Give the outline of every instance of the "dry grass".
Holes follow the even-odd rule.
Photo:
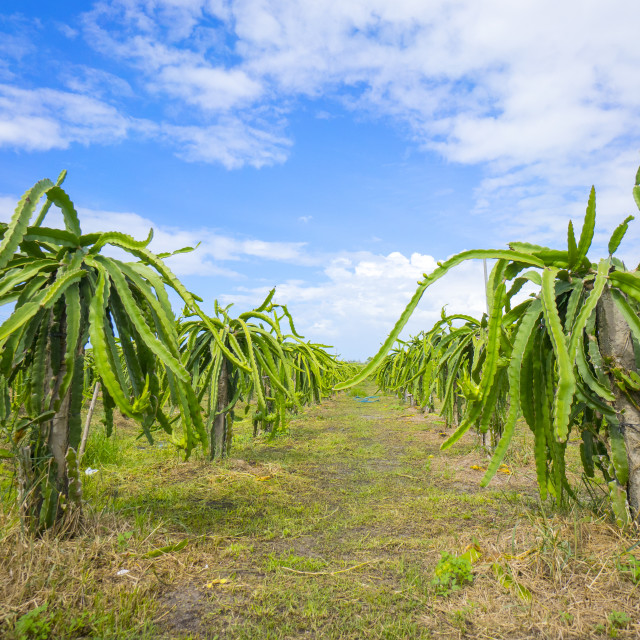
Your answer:
[[[475,583],[459,595],[438,602],[424,618],[424,624],[436,634],[447,637],[447,626],[458,627],[448,632],[451,637],[486,638],[588,638],[600,633],[614,637],[635,638],[639,633],[640,604],[638,600],[638,587],[625,577],[617,567],[617,560],[629,545],[629,541],[610,525],[602,522],[569,522],[567,518],[556,517],[546,520],[536,519],[501,535],[495,541],[487,540],[479,545],[483,555],[474,567]],[[626,629],[615,629],[608,621],[611,612],[625,612],[631,622]],[[510,586],[498,585],[492,566],[497,562],[514,581]],[[531,600],[518,596],[517,583],[531,593]]]

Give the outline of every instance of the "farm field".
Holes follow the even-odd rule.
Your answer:
[[[8,0],[0,11],[0,258],[0,640],[327,640],[640,638],[640,189],[637,62],[640,54],[631,1],[615,6],[550,3],[437,3],[120,0],[53,4]]]
[[[20,538],[18,521],[4,506],[0,530],[0,636],[10,638],[512,638],[637,637],[640,630],[638,588],[632,580],[633,556],[623,553],[633,544],[611,524],[578,507],[562,514],[540,505],[527,427],[519,425],[505,464],[486,490],[478,486],[488,460],[470,432],[445,454],[438,451],[447,431],[438,415],[424,415],[388,395],[373,403],[362,403],[343,393],[305,410],[291,422],[289,434],[272,440],[252,439],[250,421],[236,423],[232,458],[215,465],[195,455],[185,464],[172,447],[136,440],[133,421],[118,421],[114,438],[106,441],[98,428],[92,434],[84,463],[98,472],[85,478],[85,496],[89,502],[86,532],[67,540]],[[473,581],[446,595],[431,583],[442,552],[471,557]],[[580,469],[576,445],[568,454],[570,480],[572,460]]]

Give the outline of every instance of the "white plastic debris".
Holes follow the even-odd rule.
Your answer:
[[[90,476],[98,472],[98,469],[94,469],[90,467],[88,467],[85,471],[85,475]]]
[[[127,569],[122,569],[120,570],[115,574],[119,576],[128,574],[131,571]]]

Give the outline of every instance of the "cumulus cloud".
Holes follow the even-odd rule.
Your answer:
[[[169,145],[185,161],[211,162],[233,169],[245,166],[261,167],[286,162],[293,141],[287,133],[287,117],[300,98],[323,98],[318,118],[331,118],[331,103],[398,122],[419,147],[456,163],[481,165],[484,177],[476,189],[474,214],[488,219],[495,234],[493,245],[524,238],[555,246],[564,241],[567,219],[581,220],[592,181],[598,189],[598,247],[605,247],[609,232],[634,208],[629,191],[640,148],[640,85],[634,81],[640,67],[640,45],[632,0],[613,0],[607,3],[547,0],[430,1],[388,0],[117,0],[95,3],[77,25],[84,41],[108,62],[110,71],[76,66],[62,78],[66,90],[21,84],[11,65],[36,51],[31,32],[20,31],[0,44],[6,60],[0,64],[0,145],[34,151],[123,140],[134,133]],[[270,242],[203,229],[197,232],[157,227],[153,248],[163,252],[202,241],[198,252],[170,258],[180,275],[213,274],[241,278],[243,261],[274,260],[322,268],[318,282],[284,279],[278,287],[278,298],[292,307],[308,335],[347,345],[350,339],[359,357],[371,354],[398,317],[424,271],[432,270],[435,256],[362,253],[318,256],[302,243]],[[426,294],[409,330],[415,332],[432,323],[446,301],[452,311],[483,312],[484,298],[481,264],[470,263],[460,267]],[[152,222],[132,214],[84,211],[85,229],[125,228],[143,238]],[[267,289],[229,287],[228,300],[258,303]],[[632,264],[640,244],[639,233],[632,226],[620,253]],[[134,108],[145,113],[145,118],[133,118]],[[9,208],[8,200],[0,198],[0,208]]]
[[[176,141],[183,159],[222,163],[229,168],[284,162],[290,144],[283,135],[282,118],[300,96],[333,98],[349,108],[403,121],[417,144],[455,162],[486,165],[491,175],[520,177],[522,166],[535,166],[538,178],[537,192],[554,187],[556,172],[578,164],[588,168],[602,157],[610,159],[640,145],[640,90],[633,80],[640,65],[640,43],[635,32],[635,5],[629,0],[614,0],[608,4],[525,0],[512,6],[498,0],[484,2],[435,0],[430,2],[373,0],[304,0],[294,3],[275,0],[118,0],[97,3],[79,21],[87,44],[133,73],[141,98],[164,96],[164,113],[153,121],[160,132],[183,127]],[[33,120],[35,129],[50,132],[51,120]],[[210,139],[223,147],[221,152],[205,152]],[[220,134],[220,128],[232,128],[231,141]],[[45,148],[26,137],[25,148]],[[15,134],[4,131],[4,138],[17,145]],[[494,192],[491,197],[507,198],[508,192]],[[577,183],[568,176],[565,188]],[[322,114],[331,115],[324,104]]]
[[[206,110],[226,110],[256,100],[262,92],[261,84],[251,79],[244,71],[236,69],[229,70],[219,67],[177,65],[164,67],[158,74],[154,85],[174,97],[178,97],[188,103]]]
[[[0,83],[0,146],[5,146],[30,150],[44,151],[52,149],[66,148],[73,142],[88,144],[93,142],[110,143],[126,138],[133,125],[133,121],[119,113],[117,109],[104,102],[85,95],[50,89],[37,89],[27,90]]]
[[[514,206],[528,212],[534,232],[567,217],[546,215],[549,207],[561,205],[564,214],[572,207],[562,194],[597,179],[603,193],[618,187],[618,159],[640,149],[640,90],[633,80],[640,65],[640,43],[634,31],[632,0],[615,0],[610,4],[525,0],[512,6],[500,0],[450,2],[441,0],[431,2],[371,0],[312,0],[293,3],[280,0],[121,0],[96,3],[83,19],[84,35],[93,47],[134,69],[147,92],[166,95],[182,118],[178,124],[167,117],[158,130],[172,133],[184,159],[220,163],[229,168],[285,162],[291,143],[283,133],[282,119],[298,97],[331,97],[348,108],[404,122],[416,144],[453,162],[485,166],[487,179],[479,187],[477,213],[490,210],[500,216]],[[196,110],[202,120],[183,121],[188,109]],[[325,103],[320,116],[330,116]]]
[[[216,162],[231,170],[248,164],[257,168],[285,161],[290,142],[287,138],[272,131],[248,125],[235,117],[224,118],[215,125],[176,125],[132,118],[100,97],[108,91],[126,94],[130,92],[130,86],[114,76],[85,68],[82,74],[68,77],[67,82],[72,91],[64,91],[49,89],[21,89],[5,84],[0,84],[0,146],[31,151],[45,151],[68,148],[72,143],[89,144],[114,144],[124,140],[133,133],[143,138],[162,140],[175,149],[178,156],[188,161]],[[93,97],[77,91],[88,91],[99,97]],[[92,89],[98,83],[100,90]]]
[[[244,66],[256,74],[273,77],[281,89],[315,95],[333,83],[365,87],[355,104],[405,118],[414,128],[419,141],[460,162],[496,161],[517,164],[570,151],[591,151],[616,139],[622,132],[638,134],[638,127],[633,121],[640,105],[640,94],[630,81],[640,62],[640,47],[633,35],[630,2],[616,2],[605,9],[595,3],[585,4],[524,1],[510,7],[499,0],[484,2],[443,2],[417,3],[410,0],[333,3],[329,0],[293,4],[277,1],[249,0],[231,3]]]

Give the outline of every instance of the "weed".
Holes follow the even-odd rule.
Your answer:
[[[624,574],[635,584],[640,583],[640,561],[632,555],[628,555],[626,558],[620,559],[617,561],[616,565],[619,571]]]
[[[572,549],[571,543],[564,536],[561,527],[550,522],[543,510],[541,510],[543,521],[535,523],[541,539],[540,551],[542,552],[540,557],[547,565],[549,573],[554,579],[558,578],[569,564],[570,560],[575,556],[576,549]]]
[[[128,546],[131,539],[133,535],[133,531],[128,531],[126,532],[118,533],[117,538],[117,543],[118,551],[124,551]]]
[[[76,635],[80,637],[87,637],[92,629],[92,628],[99,627],[104,619],[98,616],[93,612],[86,611],[65,621],[64,626],[69,637],[75,637]]]
[[[473,582],[472,565],[468,559],[454,556],[447,552],[442,552],[441,557],[434,571],[434,577],[431,583],[435,590],[436,594],[446,596],[459,589],[465,585]]]
[[[432,460],[435,456],[429,454],[427,459],[424,463],[424,470],[426,474],[432,473],[431,472]]]
[[[564,611],[563,610],[560,614],[561,619],[567,624],[570,625],[574,622],[574,617],[571,613]]]
[[[608,616],[609,630],[609,634],[612,638],[617,636],[617,630],[627,628],[631,622],[631,616],[625,612],[617,611],[611,611]]]
[[[47,613],[48,603],[35,608],[22,616],[16,621],[15,628],[16,640],[48,640],[51,634],[52,624],[50,617]]]

